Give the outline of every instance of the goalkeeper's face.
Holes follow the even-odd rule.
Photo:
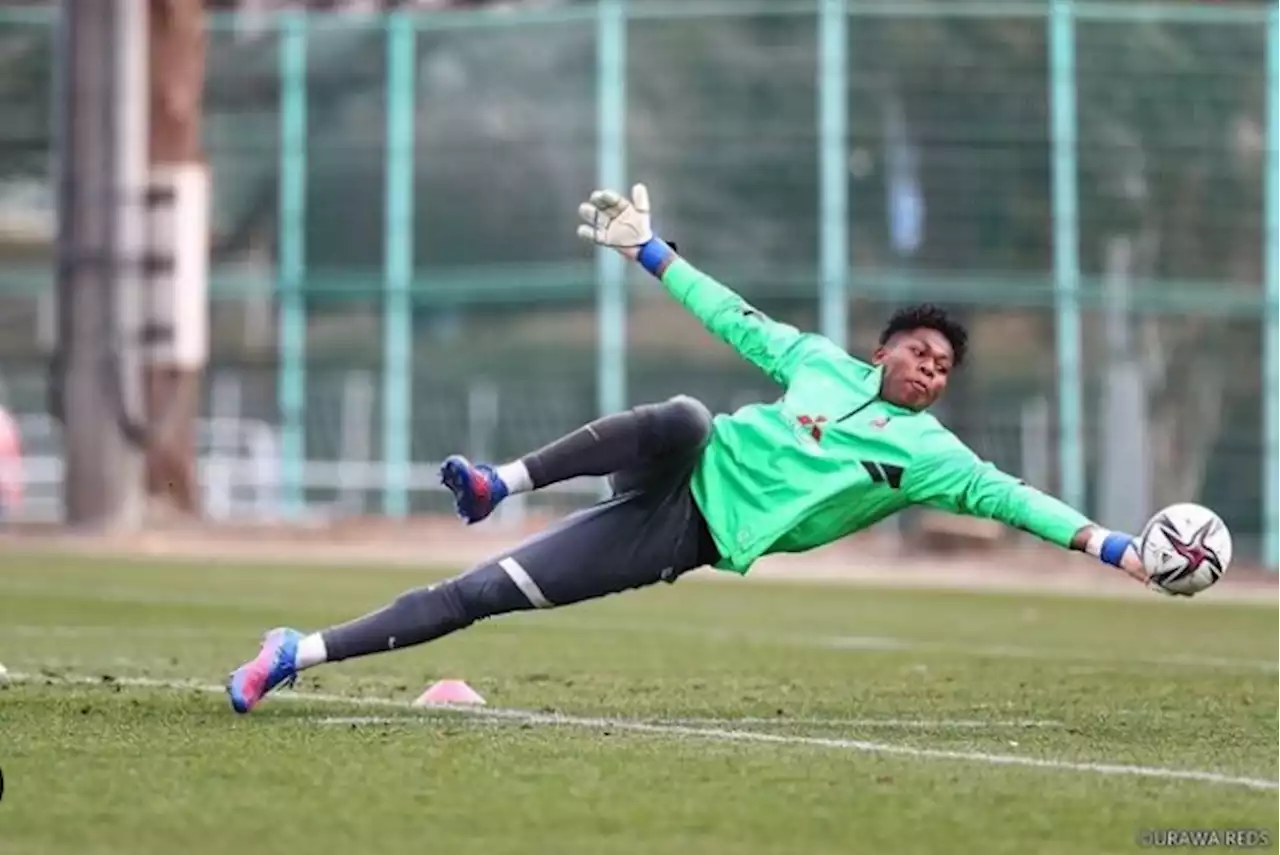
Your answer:
[[[898,332],[887,343],[876,350],[873,360],[876,364],[884,366],[881,395],[887,401],[917,411],[926,409],[938,400],[945,390],[954,361],[954,351],[948,339],[939,331],[927,328]]]

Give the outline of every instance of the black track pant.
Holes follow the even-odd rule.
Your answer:
[[[720,557],[690,491],[690,476],[710,432],[710,416],[698,402],[682,397],[627,412],[635,417],[639,438],[623,430],[635,451],[614,455],[622,466],[611,475],[614,496],[561,521],[548,530],[458,576],[432,586],[407,592],[379,611],[323,632],[330,662],[430,641],[495,615],[524,610],[559,607],[657,583],[672,582],[691,569],[716,563]]]

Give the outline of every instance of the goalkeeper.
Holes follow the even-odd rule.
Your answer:
[[[1064,548],[1086,552],[1144,582],[1149,581],[1132,537],[1097,526],[1077,511],[985,463],[927,412],[965,357],[967,332],[941,310],[926,305],[900,311],[887,323],[869,365],[822,337],[770,320],[723,285],[694,267],[651,231],[648,191],[637,184],[630,200],[612,191],[595,191],[580,208],[579,236],[634,259],[713,334],[786,389],[781,399],[713,417],[698,401],[682,396],[603,417],[522,458],[496,467],[452,456],[442,464],[442,479],[454,494],[459,514],[470,524],[485,519],[505,497],[581,476],[609,476],[614,495],[514,548],[448,581],[406,592],[382,609],[311,635],[282,627],[266,633],[257,656],[232,673],[226,686],[234,710],[245,713],[275,686],[292,683],[299,670],[323,664],[421,644],[502,613],[563,606],[657,583],[705,566],[743,574],[764,554],[801,552],[833,542],[914,504],[996,520]]]

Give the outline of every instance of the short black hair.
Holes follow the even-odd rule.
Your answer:
[[[896,334],[921,329],[932,329],[942,334],[948,341],[954,351],[954,364],[958,367],[963,363],[967,355],[968,333],[964,325],[953,318],[942,308],[930,303],[924,303],[899,309],[892,315],[880,335],[879,343],[884,346]]]

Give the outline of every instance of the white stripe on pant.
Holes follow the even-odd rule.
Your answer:
[[[519,588],[533,605],[538,608],[548,608],[553,607],[536,583],[521,564],[513,558],[507,556],[498,562],[500,567]]]

